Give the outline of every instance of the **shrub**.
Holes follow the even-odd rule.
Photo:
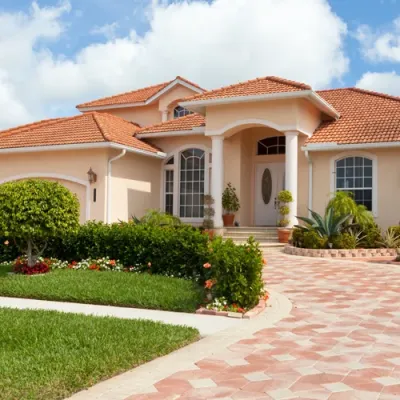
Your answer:
[[[79,203],[77,197],[59,183],[38,179],[9,182],[0,185],[0,234],[15,241],[21,251],[27,254],[28,259],[27,264],[32,268],[36,263],[37,257],[41,255],[46,247],[48,239],[73,233],[79,227]]]
[[[395,235],[396,236],[400,236],[400,225],[394,225],[396,226],[392,226],[388,228],[388,231],[393,231]]]
[[[213,217],[215,215],[215,211],[213,207],[213,206],[215,202],[214,198],[210,195],[204,195],[204,218],[202,228],[210,230],[214,228],[214,224]]]
[[[235,245],[232,240],[223,241],[222,238],[216,238],[211,245],[211,252],[209,258],[211,277],[210,281],[213,286],[213,290],[215,297],[219,298],[224,297],[230,305],[234,303],[242,307],[248,309],[254,307],[259,301],[260,297],[263,293],[263,284],[262,277],[263,261],[262,254],[256,242],[251,237],[245,245]]]
[[[330,201],[327,206],[327,210],[332,209],[334,210],[334,215],[338,217],[346,215],[351,215],[353,220],[352,222],[349,218],[348,223],[354,222],[358,224],[363,231],[365,228],[374,224],[374,219],[372,213],[363,205],[359,205],[355,202],[353,192],[338,191]]]
[[[293,197],[290,191],[286,190],[283,190],[278,193],[279,211],[281,218],[278,222],[279,227],[286,227],[290,222],[287,218],[287,217],[290,213],[290,209],[288,205],[289,203],[293,202]]]
[[[304,243],[304,234],[306,231],[302,229],[298,228],[294,228],[292,232],[291,241],[292,245],[296,247],[302,248]]]
[[[15,273],[28,275],[41,274],[46,273],[50,271],[50,269],[49,265],[45,261],[41,261],[37,260],[35,264],[32,266],[28,265],[28,260],[25,258],[18,258],[15,263],[14,266],[14,271]]]
[[[381,248],[382,246],[381,242],[383,241],[382,234],[380,229],[377,224],[374,223],[364,228],[364,233],[365,237],[361,240],[360,245],[359,247],[364,248]]]
[[[388,248],[399,248],[400,246],[400,235],[397,235],[397,231],[392,229],[388,229],[384,234],[381,241],[379,242],[383,247]]]
[[[150,262],[152,273],[171,276],[194,279],[204,282],[204,270],[203,265],[208,259],[208,237],[202,234],[199,230],[187,225],[182,224],[178,226],[155,226],[147,224],[123,223],[117,223],[109,225],[99,222],[90,222],[82,226],[76,233],[60,240],[54,241],[48,255],[59,259],[71,261],[79,261],[85,259],[97,259],[105,257],[119,261],[126,267],[146,267]]]
[[[236,193],[236,188],[234,188],[230,182],[229,182],[223,193],[222,198],[222,205],[224,209],[227,213],[234,213],[238,211],[240,209],[240,205],[238,197]]]
[[[162,212],[158,210],[148,210],[144,216],[140,220],[134,216],[133,221],[137,224],[144,224],[156,226],[174,226],[182,224],[181,220],[177,217],[165,212]]]
[[[14,240],[9,239],[5,237],[0,236],[0,264],[4,262],[10,261],[16,259],[20,254],[20,252]]]
[[[341,234],[333,237],[331,242],[334,249],[355,249],[356,247],[357,242],[355,236],[349,233],[343,233]]]
[[[328,239],[327,237],[321,237],[316,231],[310,230],[309,231],[305,231],[303,235],[303,246],[304,248],[313,249],[327,249]]]

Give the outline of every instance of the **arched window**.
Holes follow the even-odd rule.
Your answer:
[[[366,206],[368,210],[372,211],[375,205],[373,203],[373,160],[366,157],[351,157],[343,158],[335,161],[335,191],[344,191],[353,193],[356,203]]]
[[[268,155],[285,154],[286,146],[286,137],[284,136],[277,136],[275,137],[269,137],[259,141],[258,144],[257,151],[257,155]]]
[[[180,154],[180,205],[179,214],[181,218],[204,218],[204,198],[205,176],[205,152],[202,150],[193,148],[185,150]]]
[[[187,115],[192,114],[192,112],[183,107],[179,106],[177,106],[174,110],[174,119],[177,118],[179,118]]]

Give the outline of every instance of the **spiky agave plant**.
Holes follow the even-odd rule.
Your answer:
[[[332,237],[340,234],[344,231],[349,228],[350,225],[345,226],[345,224],[352,216],[349,214],[342,216],[335,216],[333,208],[329,208],[326,213],[324,217],[319,214],[315,211],[309,210],[312,218],[302,217],[296,217],[301,221],[305,223],[305,225],[296,225],[296,227],[302,229],[306,231],[313,231],[317,232],[319,236],[328,238],[329,241]]]

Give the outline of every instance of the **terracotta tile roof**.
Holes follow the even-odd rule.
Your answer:
[[[41,121],[13,128],[0,132],[0,149],[42,146],[77,144],[91,143],[112,142],[142,150],[156,153],[161,150],[133,136],[138,129],[135,125],[121,118],[105,113],[90,112],[72,117],[60,118]]]
[[[308,144],[313,143],[325,143],[332,142],[340,144],[349,144],[368,143],[400,141],[400,98],[356,88],[346,88],[320,91],[316,92],[333,106],[341,115],[338,120],[322,123],[307,141]]]
[[[311,90],[311,87],[305,84],[272,76],[261,78],[259,78],[209,91],[186,98],[182,101],[192,101],[207,100],[230,97],[257,95],[274,93],[289,92],[305,90]]]
[[[182,131],[192,130],[194,128],[198,127],[205,126],[205,118],[199,114],[194,113],[186,116],[174,119],[161,123],[152,126],[146,127],[136,131],[136,134],[149,134],[150,137],[152,134],[161,132]]]
[[[177,76],[174,80],[151,86],[107,97],[84,103],[80,104],[75,107],[79,108],[92,107],[110,105],[118,105],[138,103],[144,102],[148,100],[173,82],[178,79],[187,83],[199,89],[204,90],[196,84],[182,77]]]

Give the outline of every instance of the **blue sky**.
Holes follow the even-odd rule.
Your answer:
[[[167,0],[6,0],[0,1],[0,53],[11,56],[0,60],[0,105],[7,104],[10,110],[8,117],[0,117],[0,128],[29,120],[74,113],[76,103],[171,79],[177,75],[182,75],[208,88],[216,87],[259,76],[276,75],[307,82],[317,89],[355,85],[400,96],[400,0]]]

